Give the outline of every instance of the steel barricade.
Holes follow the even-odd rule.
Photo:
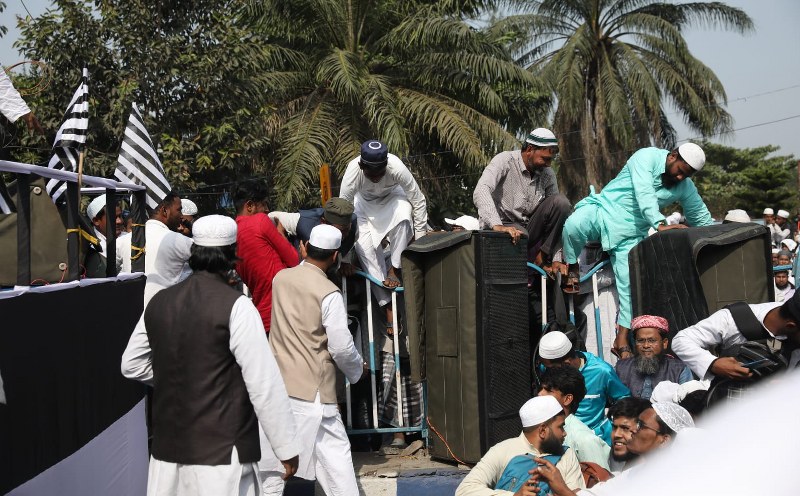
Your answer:
[[[365,283],[367,306],[367,322],[370,382],[372,399],[371,412],[373,428],[353,429],[352,420],[351,390],[349,381],[345,378],[345,385],[347,433],[352,435],[361,434],[411,432],[419,432],[425,440],[428,436],[428,430],[426,426],[427,414],[427,390],[423,380],[422,395],[422,421],[420,427],[404,426],[403,413],[403,393],[401,385],[400,354],[399,339],[393,339],[395,387],[397,398],[396,414],[399,427],[379,428],[377,403],[378,399],[374,324],[373,319],[372,284],[383,287],[383,283],[372,276],[362,271],[356,271],[355,275],[364,278]],[[402,286],[395,288],[384,288],[391,291],[391,300],[393,311],[393,320],[392,324],[398,338],[400,332],[398,317],[397,295],[405,290]],[[345,307],[347,309],[347,290],[346,277],[342,276],[342,291]]]
[[[609,264],[609,260],[603,260],[597,264],[590,270],[578,279],[582,283],[591,278],[592,285],[593,305],[598,357],[604,360],[602,330],[600,318],[599,299],[599,294],[597,278],[597,272],[602,268]],[[548,276],[542,268],[528,261],[527,266],[537,272],[540,277],[541,285],[542,325],[543,332],[547,325],[547,314],[546,281]],[[569,316],[572,323],[575,324],[574,298],[572,294],[567,294],[569,309]]]

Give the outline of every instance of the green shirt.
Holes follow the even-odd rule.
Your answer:
[[[656,228],[665,218],[660,209],[676,202],[682,205],[684,215],[691,226],[708,226],[714,221],[691,179],[686,178],[671,188],[667,188],[662,185],[661,175],[665,172],[668,150],[651,147],[641,149],[633,154],[617,176],[605,186],[600,194],[592,193],[576,205],[576,209],[587,204],[597,205],[602,247],[605,251],[614,248],[623,240],[633,238],[644,238],[650,228]]]

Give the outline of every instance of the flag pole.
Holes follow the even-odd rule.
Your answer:
[[[81,193],[82,183],[83,167],[85,155],[85,149],[82,149],[79,154],[78,167],[78,172],[77,170],[78,177],[77,181],[78,187],[78,198],[77,202],[78,208],[80,211]]]

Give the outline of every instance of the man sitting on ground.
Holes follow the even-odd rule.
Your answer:
[[[542,388],[539,392],[539,396],[549,395],[555,397],[563,407],[565,416],[565,429],[567,433],[565,444],[574,449],[579,462],[592,462],[609,471],[609,459],[610,447],[579,419],[574,414],[586,393],[585,383],[583,377],[579,371],[571,367],[555,367],[546,370],[540,379]]]
[[[612,424],[612,435],[611,457],[609,462],[612,472],[617,473],[628,469],[638,455],[628,450],[628,445],[637,429],[638,416],[652,405],[646,400],[635,397],[628,397],[620,400],[608,409],[608,416]]]
[[[579,405],[574,415],[589,427],[610,446],[611,440],[611,426],[605,415],[606,404],[611,404],[624,397],[630,396],[630,391],[620,380],[611,365],[590,353],[574,350],[572,344],[564,333],[557,331],[553,331],[546,334],[541,338],[539,346],[539,355],[542,365],[546,368],[569,366],[579,370],[584,377],[586,389],[586,395]]]
[[[631,391],[634,396],[649,400],[654,387],[662,381],[668,381],[680,384],[692,380],[691,371],[678,359],[671,356],[666,353],[669,344],[668,333],[668,321],[662,317],[649,315],[643,315],[632,319],[631,328],[634,334],[635,349],[633,357],[620,360],[616,365],[616,371],[621,380]]]
[[[468,496],[493,495],[506,493],[506,491],[494,490],[509,462],[518,455],[530,454],[538,456],[549,454],[563,454],[557,464],[552,465],[566,487],[580,489],[585,487],[579,463],[573,449],[563,449],[562,444],[566,436],[564,429],[565,418],[563,408],[555,398],[550,396],[541,396],[530,399],[523,405],[519,412],[523,430],[520,436],[503,441],[492,447],[472,469],[459,486],[455,496]],[[514,496],[536,494],[534,486],[525,484]]]

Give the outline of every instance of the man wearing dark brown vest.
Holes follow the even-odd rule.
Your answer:
[[[347,325],[347,318],[342,296],[337,287],[326,276],[326,271],[336,264],[341,241],[341,231],[332,225],[320,224],[312,229],[308,243],[301,244],[301,253],[306,259],[301,265],[278,272],[273,281],[272,325],[270,343],[285,381],[297,427],[297,437],[301,447],[297,476],[309,480],[316,478],[326,495],[350,496],[359,494],[352,462],[350,446],[337,405],[335,382],[337,366],[351,382],[357,382],[363,374],[364,363],[354,344]],[[282,494],[283,486],[280,480],[269,473],[275,470],[263,459],[260,468],[266,471],[263,488],[265,494]]]
[[[227,285],[225,276],[236,261],[236,221],[225,216],[211,215],[199,219],[193,226],[194,242],[189,263],[194,273],[185,280],[156,294],[150,302],[135,329],[122,358],[122,374],[153,386],[152,417],[152,444],[147,496],[175,495],[259,495],[260,482],[256,463],[260,460],[259,426],[263,429],[272,451],[282,462],[283,477],[290,477],[297,469],[299,448],[295,435],[295,424],[286,390],[268,342],[259,313],[250,300]]]

